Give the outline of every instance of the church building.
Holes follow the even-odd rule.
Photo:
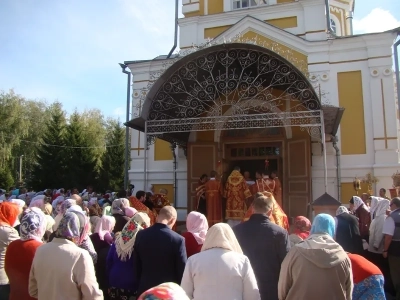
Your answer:
[[[216,170],[225,181],[235,166],[239,166],[242,172],[249,171],[253,179],[257,170],[276,171],[282,185],[284,210],[289,217],[311,214],[310,203],[326,192],[346,205],[353,195],[369,191],[377,195],[380,188],[392,189],[392,175],[399,170],[399,134],[398,107],[393,67],[393,46],[400,32],[400,28],[380,33],[354,35],[352,25],[355,0],[182,0],[183,18],[179,19],[179,52],[142,61],[125,61],[132,74],[132,118],[126,125],[132,128],[129,179],[138,189],[148,190],[151,184],[156,192],[163,187],[168,191],[168,199],[177,208],[179,221],[183,221],[196,204],[196,189],[201,175]],[[354,182],[361,179],[360,190],[355,191]]]

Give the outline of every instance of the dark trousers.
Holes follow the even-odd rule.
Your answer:
[[[0,285],[0,300],[9,300],[10,290],[10,286],[9,284],[7,285]]]
[[[390,270],[391,277],[396,293],[396,300],[400,300],[400,256],[397,256],[389,255],[388,258]]]

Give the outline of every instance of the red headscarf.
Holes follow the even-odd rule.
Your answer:
[[[304,240],[305,239],[309,236],[311,227],[311,223],[310,220],[303,216],[297,216],[294,220],[294,224],[295,230],[294,228],[294,233],[302,239]]]
[[[2,202],[4,203],[0,203],[0,223],[6,224],[10,226],[13,226],[18,217],[20,211],[19,210],[19,206],[16,204],[9,202]]]

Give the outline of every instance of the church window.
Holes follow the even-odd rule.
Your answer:
[[[335,21],[332,19],[330,19],[330,22],[332,31],[336,34],[337,32],[337,27]]]
[[[269,1],[265,0],[233,0],[233,9],[237,9],[253,7],[264,5],[267,5]]]

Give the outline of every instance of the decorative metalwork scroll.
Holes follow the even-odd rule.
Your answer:
[[[320,102],[314,90],[306,77],[300,76],[299,71],[276,55],[259,50],[254,50],[245,48],[241,49],[236,46],[231,49],[219,49],[200,55],[189,61],[175,71],[162,85],[152,99],[148,120],[159,120],[181,118],[193,118],[202,117],[205,113],[209,116],[222,116],[227,107],[231,109],[230,115],[235,116],[251,114],[263,114],[284,107],[289,99],[291,111],[307,111],[320,109]]]

